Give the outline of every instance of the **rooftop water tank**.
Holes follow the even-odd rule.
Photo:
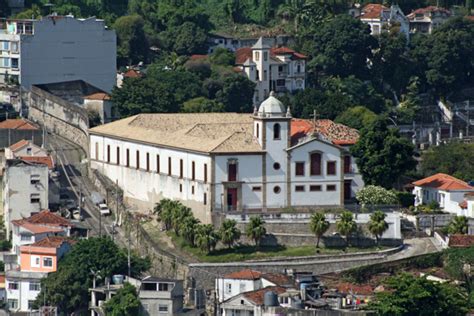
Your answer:
[[[123,284],[124,278],[124,276],[122,275],[114,275],[113,274],[112,279],[113,284]]]
[[[277,294],[271,291],[267,291],[264,295],[264,306],[268,307],[273,306],[279,306],[278,298]]]

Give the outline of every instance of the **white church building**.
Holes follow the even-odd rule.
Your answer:
[[[288,110],[272,93],[253,114],[217,113],[140,114],[90,129],[90,154],[91,168],[98,170],[122,187],[126,201],[142,209],[150,209],[163,198],[177,199],[193,209],[195,216],[204,222],[211,222],[211,212],[220,211],[267,210],[291,207],[297,208],[310,207],[341,207],[345,201],[351,199],[364,184],[354,161],[347,148],[358,140],[358,132],[351,128],[326,120],[307,120],[293,119]]]

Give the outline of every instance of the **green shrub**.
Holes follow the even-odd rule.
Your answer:
[[[415,199],[415,195],[409,192],[403,192],[400,191],[396,192],[398,200],[401,206],[407,208],[414,206]]]
[[[11,246],[11,241],[5,240],[1,240],[0,243],[0,250],[2,251],[6,251],[11,249],[12,245]]]

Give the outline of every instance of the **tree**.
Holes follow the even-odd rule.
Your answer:
[[[116,20],[113,26],[117,34],[117,52],[118,64],[121,66],[136,64],[141,61],[146,63],[147,59],[149,46],[144,31],[144,21],[142,17],[138,15],[130,15],[128,16],[122,16]]]
[[[266,234],[265,221],[259,216],[251,216],[249,220],[249,222],[246,227],[246,234],[248,238],[252,239],[257,247],[259,246],[261,238]]]
[[[370,232],[374,235],[376,239],[377,245],[379,244],[379,240],[383,234],[388,228],[389,226],[387,222],[385,221],[386,215],[385,213],[379,210],[376,211],[370,215],[370,220],[368,224],[368,228]]]
[[[209,253],[215,248],[219,240],[219,236],[214,230],[214,228],[212,224],[205,224],[201,225],[198,225],[197,229],[196,238],[196,243],[197,245],[200,249]]]
[[[41,281],[41,290],[37,297],[37,305],[43,305],[45,301],[46,304],[56,306],[62,311],[69,314],[81,308],[87,308],[87,303],[89,300],[89,294],[88,289],[92,286],[93,272],[99,281],[116,274],[120,274],[127,275],[128,269],[126,250],[119,248],[109,237],[101,237],[99,238],[91,238],[77,242],[69,253],[59,262],[57,271],[48,274],[48,276]],[[151,265],[148,258],[143,259],[136,256],[132,253],[131,270],[132,277],[138,277],[144,271],[148,270]]]
[[[191,209],[185,206],[178,202],[180,204],[179,205],[175,210],[172,215],[172,218],[171,225],[174,230],[175,234],[179,236],[180,234],[180,228],[185,219],[193,216],[192,213]]]
[[[317,239],[316,247],[319,248],[319,245],[320,239],[329,228],[330,224],[328,220],[327,221],[324,213],[313,213],[310,219],[310,228],[312,232],[316,235]]]
[[[277,15],[281,17],[284,20],[290,21],[292,20],[294,25],[294,29],[297,34],[298,30],[298,25],[302,18],[303,9],[306,3],[306,0],[286,0],[285,3],[281,4],[277,11]]]
[[[236,227],[237,223],[235,220],[227,219],[225,219],[220,228],[218,233],[222,242],[223,243],[229,248],[231,248],[234,244],[240,237],[241,235],[241,231]]]
[[[234,53],[233,53],[228,50],[224,48],[219,47],[214,50],[210,56],[210,60],[213,64],[225,66],[233,66],[235,61],[235,57]]]
[[[366,185],[372,184],[389,188],[395,185],[400,176],[409,171],[413,170],[416,166],[416,162],[414,158],[414,147],[408,140],[400,136],[398,130],[387,126],[386,118],[380,118],[361,130],[360,137],[357,143],[351,149],[351,153],[356,159],[356,163]]]
[[[474,160],[474,144],[466,144],[459,142],[452,142],[436,146],[430,147],[430,149],[422,153],[420,167],[422,174],[426,176],[429,176],[436,173],[445,173],[461,179],[467,181],[474,179],[474,164],[472,163]]]
[[[125,282],[122,288],[117,291],[115,295],[113,295],[111,299],[106,302],[103,307],[106,315],[115,316],[119,316],[138,315],[139,310],[140,306],[140,301],[135,287],[129,283]]]
[[[216,95],[216,101],[224,104],[225,110],[227,112],[248,113],[252,111],[253,98],[255,86],[255,84],[246,77],[239,74],[233,74],[224,78],[222,90],[218,91]]]
[[[375,294],[375,299],[369,303],[368,309],[374,311],[377,315],[398,316],[406,315],[435,316],[450,315],[457,316],[466,315],[468,308],[467,292],[459,286],[448,283],[440,283],[427,280],[426,277],[417,277],[407,273],[404,273],[393,277],[390,277],[385,281],[386,291]]]
[[[154,214],[157,215],[157,220],[163,223],[166,230],[170,230],[172,228],[173,218],[173,214],[177,211],[180,206],[180,202],[174,200],[168,199],[164,199],[160,200],[160,202],[156,204],[154,210]]]
[[[375,205],[393,205],[398,203],[398,199],[396,193],[392,190],[388,190],[380,186],[367,185],[356,193],[356,198],[359,203],[364,207],[368,205],[372,206]]]
[[[347,14],[337,15],[337,16],[313,30],[313,46],[310,55],[313,57],[307,66],[313,70],[313,74],[320,70],[327,75],[332,75],[344,77],[352,75],[358,78],[367,78],[368,70],[367,60],[371,59],[372,55],[372,50],[376,48],[377,44],[376,39],[370,35],[370,27]]]
[[[89,124],[89,128],[92,128],[101,124],[102,123],[100,115],[98,111],[94,109],[86,109],[87,112]]]
[[[184,102],[182,109],[182,112],[189,113],[201,113],[220,112],[224,112],[224,105],[214,100],[209,99],[204,97],[197,97]]]
[[[337,231],[344,237],[346,243],[346,247],[348,244],[348,236],[352,233],[357,229],[357,225],[353,218],[353,214],[349,211],[343,211],[340,215],[340,217],[336,224]]]
[[[179,232],[182,237],[192,246],[194,247],[195,245],[195,239],[197,228],[200,222],[199,220],[194,217],[194,216],[190,215],[190,216],[185,217],[179,226]]]
[[[468,220],[466,216],[454,216],[448,226],[448,232],[451,234],[467,234],[468,232],[468,226],[469,228]]]
[[[364,127],[369,125],[377,119],[377,115],[375,113],[363,106],[356,106],[347,109],[336,117],[335,122],[360,130]]]
[[[169,50],[175,52],[180,55],[203,54],[207,52],[207,38],[206,31],[197,24],[189,21],[187,21],[180,25],[170,28],[165,32],[163,32],[161,36],[163,41]]]

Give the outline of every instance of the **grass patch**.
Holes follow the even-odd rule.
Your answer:
[[[181,237],[176,235],[174,232],[167,232],[167,235],[171,238],[173,243],[183,251],[191,254],[200,261],[213,263],[228,262],[236,262],[250,260],[255,260],[272,258],[285,257],[311,256],[319,254],[341,254],[349,252],[374,251],[384,249],[375,247],[367,248],[362,248],[348,247],[345,252],[340,248],[320,248],[318,249],[314,246],[310,246],[288,247],[283,245],[271,246],[263,246],[257,247],[253,245],[239,245],[229,249],[225,248],[217,249],[207,254],[198,248],[192,247]]]

